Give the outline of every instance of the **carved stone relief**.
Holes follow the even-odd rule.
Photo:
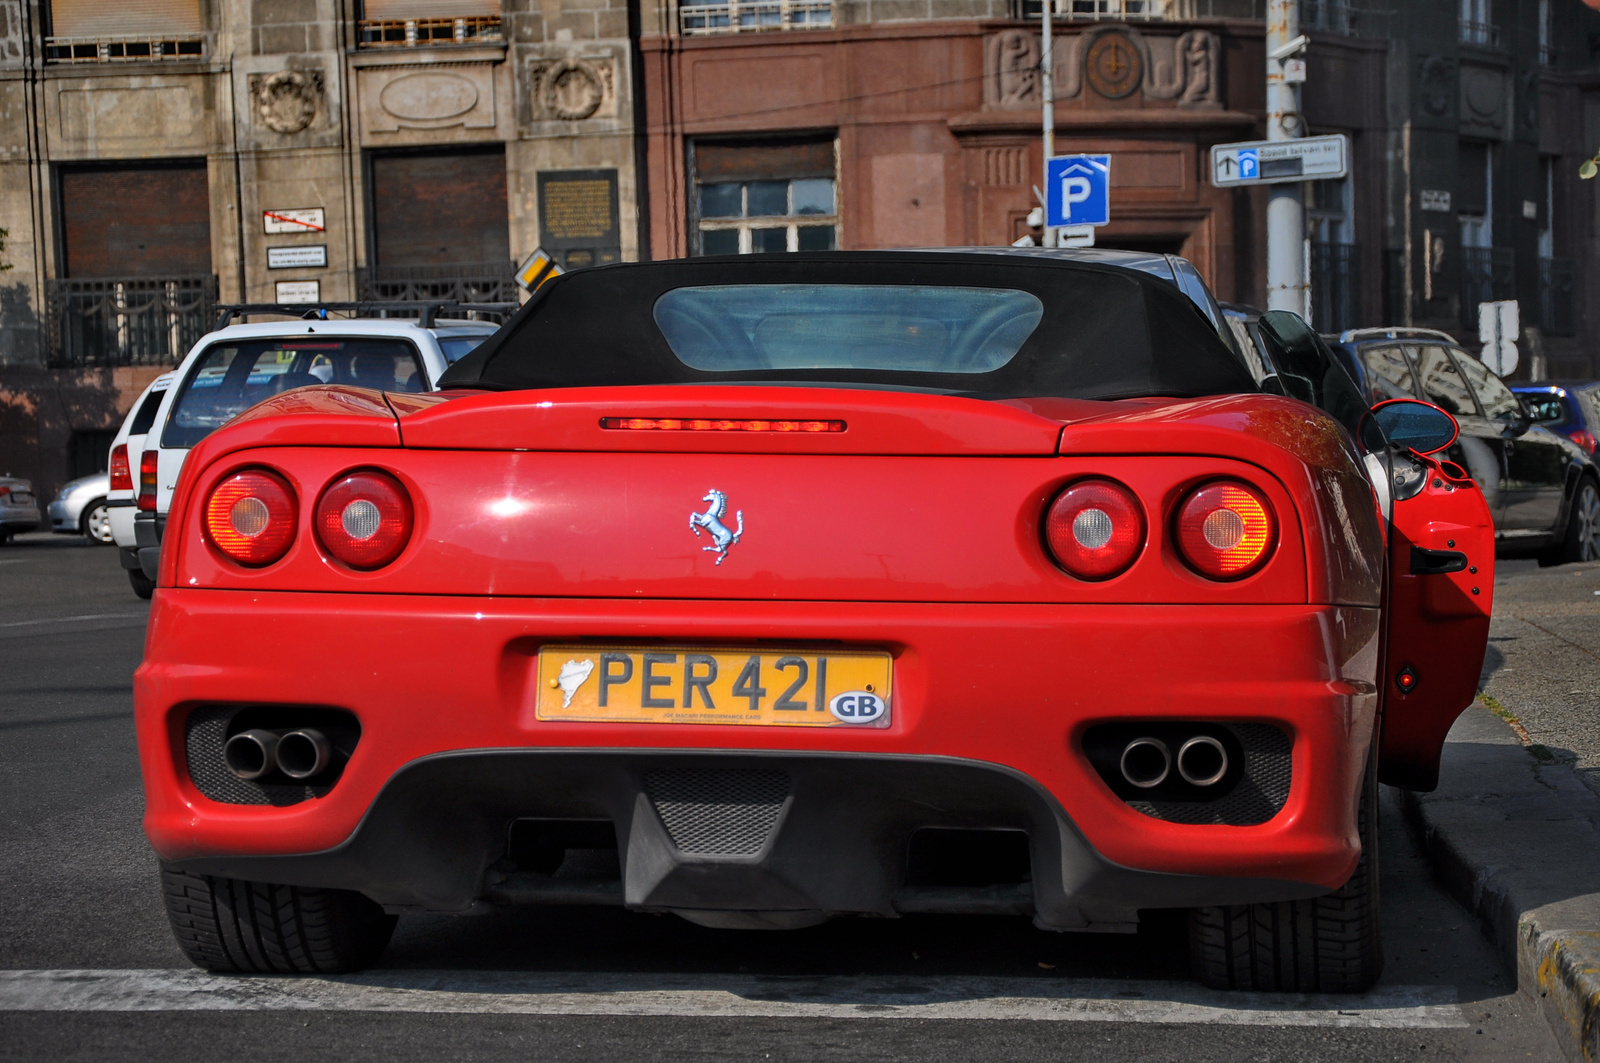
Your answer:
[[[1425,56],[1419,62],[1418,87],[1419,98],[1425,113],[1437,117],[1443,117],[1449,113],[1456,86],[1454,61],[1440,56]]]
[[[324,80],[321,70],[285,70],[266,74],[250,75],[249,84],[255,118],[268,129],[281,134],[295,134],[305,129],[311,124],[322,105],[324,94]]]
[[[610,55],[529,59],[524,80],[527,121],[580,121],[593,118],[613,118],[617,115],[616,60]]]
[[[1099,96],[1117,100],[1139,91],[1145,100],[1169,102],[1182,108],[1215,108],[1221,106],[1221,47],[1216,33],[1195,29],[1176,37],[1147,35],[1131,27],[1102,27],[1063,37],[1054,49],[1054,88],[1057,99],[1073,99],[1083,94],[1085,82]],[[1038,106],[1040,98],[1038,70],[1041,42],[1027,30],[1004,30],[986,39],[986,105],[999,110]]]
[[[486,63],[461,63],[457,64],[430,64],[425,67],[391,67],[369,68],[362,71],[364,99],[375,99],[376,107],[363,107],[363,118],[371,132],[395,132],[402,129],[489,128],[496,124],[496,106],[493,65]]]
[[[1509,91],[1508,79],[1503,71],[1463,65],[1460,71],[1460,116],[1462,125],[1498,135],[1504,132],[1507,98]]]

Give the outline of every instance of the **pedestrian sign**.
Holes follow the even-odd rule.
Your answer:
[[[1048,159],[1046,175],[1047,179],[1045,225],[1051,227],[1106,225],[1109,221],[1109,155],[1070,155]]]
[[[1349,142],[1345,134],[1277,141],[1261,141],[1214,145],[1211,150],[1213,184],[1219,187],[1341,178],[1348,174]]]

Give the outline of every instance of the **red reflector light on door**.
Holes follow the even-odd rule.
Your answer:
[[[601,428],[609,430],[656,431],[812,433],[839,433],[845,431],[846,423],[841,420],[665,418],[621,417],[606,417],[601,419]]]

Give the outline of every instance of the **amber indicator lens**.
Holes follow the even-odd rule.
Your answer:
[[[280,559],[293,541],[297,518],[297,505],[293,491],[281,477],[266,470],[253,469],[236,472],[218,484],[207,501],[205,509],[205,532],[212,544],[227,557],[243,565],[263,567]]]
[[[408,493],[394,476],[375,470],[363,470],[344,475],[325,491],[317,504],[314,523],[319,541],[327,552],[345,565],[364,570],[377,568],[392,562],[405,548],[413,527],[413,506]]]
[[[843,420],[797,419],[727,419],[681,418],[606,417],[601,419],[601,428],[609,430],[649,431],[730,432],[792,433],[812,434],[837,433],[845,432],[846,424]]]
[[[1256,570],[1269,555],[1275,538],[1275,519],[1269,503],[1259,492],[1245,484],[1236,482],[1214,482],[1194,490],[1180,506],[1177,523],[1178,546],[1185,560],[1202,575],[1221,580],[1240,578]]]
[[[1145,524],[1142,506],[1129,489],[1111,480],[1098,478],[1079,481],[1067,487],[1053,502],[1046,516],[1045,535],[1051,553],[1070,574],[1086,580],[1107,579],[1124,571],[1138,555],[1145,541]]]

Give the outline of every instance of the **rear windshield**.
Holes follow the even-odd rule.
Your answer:
[[[351,385],[389,391],[416,392],[426,390],[426,380],[414,346],[402,340],[378,338],[319,338],[254,340],[212,344],[202,355],[181,385],[160,440],[165,448],[190,448],[237,414],[263,400],[302,387],[330,383]]]
[[[1252,374],[1192,302],[1170,283],[1114,266],[1032,258],[941,252],[831,252],[626,264],[575,271],[545,284],[506,327],[447,371],[440,386],[506,389],[658,384],[755,382],[924,389],[989,398],[1037,396],[1108,398],[1153,395],[1193,396],[1257,391]]]
[[[443,336],[438,337],[438,342],[447,363],[454,363],[479,346],[493,333],[485,333],[471,335]]]
[[[1522,398],[1528,409],[1533,420],[1540,423],[1559,423],[1568,419],[1568,412],[1563,399],[1558,395],[1551,393],[1522,393]]]

